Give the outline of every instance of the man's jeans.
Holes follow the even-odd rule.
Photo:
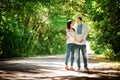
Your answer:
[[[67,44],[66,47],[66,56],[65,61],[65,65],[68,65],[68,59],[69,61],[70,54],[71,52],[71,66],[73,66],[74,58],[74,48],[75,44],[71,43],[69,44]]]
[[[79,69],[81,67],[80,62],[80,50],[81,50],[83,58],[84,64],[84,68],[87,68],[87,60],[86,49],[86,45],[76,45],[75,49],[77,56],[77,65]]]

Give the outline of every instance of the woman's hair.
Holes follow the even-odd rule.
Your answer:
[[[67,29],[70,29],[72,27],[70,26],[72,22],[73,21],[69,20],[67,22]]]
[[[71,28],[71,26],[72,20],[68,20],[67,23],[67,29],[70,30]],[[73,28],[71,29],[74,31],[75,31]]]

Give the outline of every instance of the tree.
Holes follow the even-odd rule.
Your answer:
[[[92,5],[91,9],[91,13],[90,11],[89,15],[91,19],[94,23],[94,26],[90,29],[93,31],[91,35],[94,36],[94,40],[91,40],[93,49],[99,54],[104,53],[105,53],[107,57],[109,53],[113,57],[114,56],[119,56],[120,52],[120,48],[119,50],[120,44],[120,29],[119,20],[120,22],[119,17],[119,1],[117,0],[112,1],[110,0],[91,0]],[[117,54],[118,55],[113,55],[113,53]],[[109,56],[110,58],[111,56]]]

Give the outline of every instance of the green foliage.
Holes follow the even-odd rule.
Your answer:
[[[65,53],[65,45],[66,41],[65,34],[66,20],[71,19],[75,20],[75,18],[79,16],[83,17],[83,22],[87,23],[87,24],[89,28],[89,33],[88,40],[90,40],[92,49],[95,50],[95,54],[100,54],[104,53],[107,57],[107,58],[111,58],[111,56],[116,58],[120,56],[119,54],[120,52],[120,33],[119,16],[118,18],[119,12],[119,4],[118,0],[111,1],[109,0],[100,0],[102,1],[96,0],[45,0],[2,0],[0,3],[1,8],[0,9],[1,13],[0,14],[0,56],[3,57],[27,56],[45,55],[49,54],[49,55]],[[116,55],[112,54],[114,53],[118,55]]]
[[[120,32],[119,17],[118,18],[119,12],[119,4],[118,0],[110,1],[112,0],[100,0],[102,1],[96,0],[93,1],[91,0],[92,1],[88,3],[91,4],[92,2],[92,7],[88,6],[91,10],[90,9],[90,13],[88,13],[91,19],[94,23],[92,27],[89,29],[92,30],[90,33],[93,38],[92,40],[91,38],[91,43],[92,49],[94,49],[96,53],[96,54],[100,54],[105,53],[105,56],[111,58],[113,58],[120,57],[120,48],[119,50],[120,46],[120,34],[119,34]],[[116,57],[115,55],[116,53]]]
[[[114,61],[120,61],[120,53],[116,54],[114,54],[114,53],[111,49],[107,49],[104,53],[104,54],[106,58],[111,60]]]
[[[66,42],[66,39],[65,39],[65,22],[66,22],[66,17],[63,18],[63,17],[61,17],[62,15],[59,15],[59,18],[58,18],[58,16],[57,16],[58,14],[61,14],[62,13],[56,12],[56,8],[57,8],[61,10],[61,8],[59,8],[57,4],[56,5],[53,5],[53,2],[58,3],[57,1],[53,1],[53,2],[51,2],[48,0],[47,1],[42,1],[42,0],[35,0],[35,1],[32,1],[32,0],[29,1],[28,0],[6,0],[6,1],[1,1],[0,4],[2,7],[0,9],[1,13],[0,13],[0,55],[1,57],[16,57],[16,56],[36,56],[36,55],[46,55],[46,54],[50,54],[53,55],[53,54],[61,54],[61,53],[65,53],[65,42]],[[52,11],[51,10],[49,10],[49,8],[54,8],[55,6],[57,6],[55,9],[53,9]],[[57,13],[57,15],[56,15],[57,17],[53,17],[54,14]],[[61,21],[59,21],[59,18],[61,19]]]

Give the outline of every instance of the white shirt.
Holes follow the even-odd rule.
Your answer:
[[[88,34],[88,30],[85,24],[82,23],[82,34],[77,34],[77,25],[79,24],[75,24],[74,28],[76,33],[75,37],[76,35],[75,39],[78,40],[74,43],[80,45],[85,45],[86,43],[86,39]],[[80,42],[82,39],[83,41],[80,43]]]
[[[75,43],[75,39],[76,33],[74,30],[70,29],[71,30],[66,30],[67,38],[67,44],[74,43]]]

